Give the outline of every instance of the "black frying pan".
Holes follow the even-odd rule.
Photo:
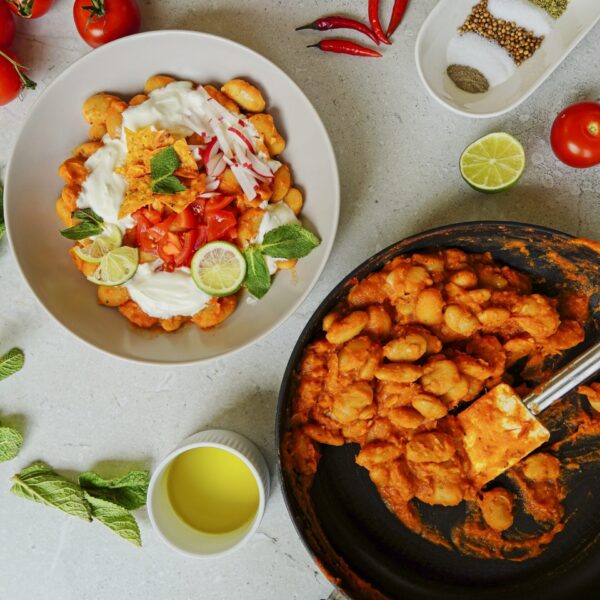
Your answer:
[[[318,471],[309,494],[304,495],[278,464],[288,510],[302,539],[321,568],[339,588],[355,600],[398,598],[412,600],[518,598],[553,600],[571,600],[589,592],[589,600],[600,597],[600,465],[596,464],[575,476],[566,503],[567,525],[541,556],[522,562],[476,559],[432,544],[409,531],[386,509],[366,470],[354,463],[358,446],[348,445],[337,448],[323,445]],[[536,226],[501,222],[472,222],[438,228],[404,240],[378,253],[351,273],[328,295],[307,324],[294,349],[286,370],[279,396],[277,420],[277,445],[281,459],[281,441],[286,431],[296,383],[296,372],[307,344],[321,333],[321,320],[348,291],[354,278],[361,279],[398,255],[430,248],[456,247],[473,252],[490,251],[496,259],[534,277],[536,291],[554,295],[566,284],[571,288],[583,287],[591,293],[592,319],[588,328],[585,345],[589,346],[597,337],[600,324],[600,248],[560,232]],[[419,506],[426,519],[445,532],[464,515],[464,507],[443,508]],[[566,361],[583,349],[583,345],[562,358]],[[525,244],[528,253],[522,252],[521,242]]]

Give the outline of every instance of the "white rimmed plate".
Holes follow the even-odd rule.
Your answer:
[[[334,241],[339,215],[339,180],[335,156],[327,133],[317,113],[299,87],[278,67],[252,50],[226,39],[203,33],[187,31],[157,31],[127,37],[90,52],[62,73],[45,91],[35,105],[20,132],[7,169],[5,192],[5,213],[10,241],[21,272],[37,298],[53,317],[78,338],[98,349],[120,358],[154,364],[190,364],[220,357],[250,345],[270,333],[294,312],[315,284],[326,263]],[[291,166],[296,184],[304,191],[303,221],[322,239],[321,245],[298,264],[295,277],[288,272],[276,275],[272,289],[262,300],[251,306],[243,295],[238,309],[224,324],[212,331],[202,332],[191,324],[171,335],[135,329],[114,309],[108,309],[97,304],[95,287],[86,281],[74,267],[67,252],[70,243],[59,235],[61,225],[54,211],[54,204],[63,186],[56,169],[75,147],[86,140],[88,127],[81,115],[81,107],[85,99],[96,92],[109,91],[128,97],[141,91],[147,76],[162,73],[202,83],[223,82],[236,76],[248,78],[262,89],[267,99],[268,111],[275,110],[278,125],[289,143],[281,158]]]
[[[469,14],[477,0],[440,0],[424,23],[417,37],[415,55],[418,72],[426,88],[435,99],[455,113],[476,118],[485,118],[498,116],[515,108],[532,94],[552,73],[575,47],[600,20],[600,0],[572,0],[568,9],[556,23],[553,30],[546,38],[533,57],[520,66],[514,76],[501,85],[491,88],[486,94],[470,94],[459,89],[447,76],[446,50],[450,41]]]

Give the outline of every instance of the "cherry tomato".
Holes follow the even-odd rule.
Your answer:
[[[551,138],[552,147],[559,160],[572,167],[579,168],[587,168],[600,164],[600,104],[593,102],[582,102],[570,106],[559,114],[552,127]]]
[[[14,13],[24,18],[37,18],[42,16],[48,12],[52,6],[54,0],[7,0],[10,8]]]
[[[7,48],[12,45],[15,34],[15,25],[13,16],[8,6],[5,2],[0,2],[0,48]]]
[[[141,24],[140,12],[136,0],[75,0],[73,8],[73,14],[76,26],[80,35],[88,44],[94,48],[119,38],[139,32]]]
[[[23,72],[23,68],[18,61],[14,54],[5,50],[0,50],[0,106],[8,103],[15,99],[23,88],[31,89],[35,89],[36,84],[27,77]]]

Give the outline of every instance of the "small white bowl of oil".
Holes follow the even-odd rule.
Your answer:
[[[195,434],[186,439],[160,463],[151,478],[148,495],[148,510],[151,523],[163,541],[176,550],[189,556],[203,558],[221,557],[235,551],[251,537],[258,527],[263,516],[270,485],[269,471],[266,462],[257,447],[246,438],[236,433],[223,430],[210,430]]]

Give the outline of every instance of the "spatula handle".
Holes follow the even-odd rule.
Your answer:
[[[523,402],[534,415],[540,413],[573,389],[593,376],[600,370],[600,342],[598,342],[560,370],[546,382],[537,388],[535,392],[526,397]]]

